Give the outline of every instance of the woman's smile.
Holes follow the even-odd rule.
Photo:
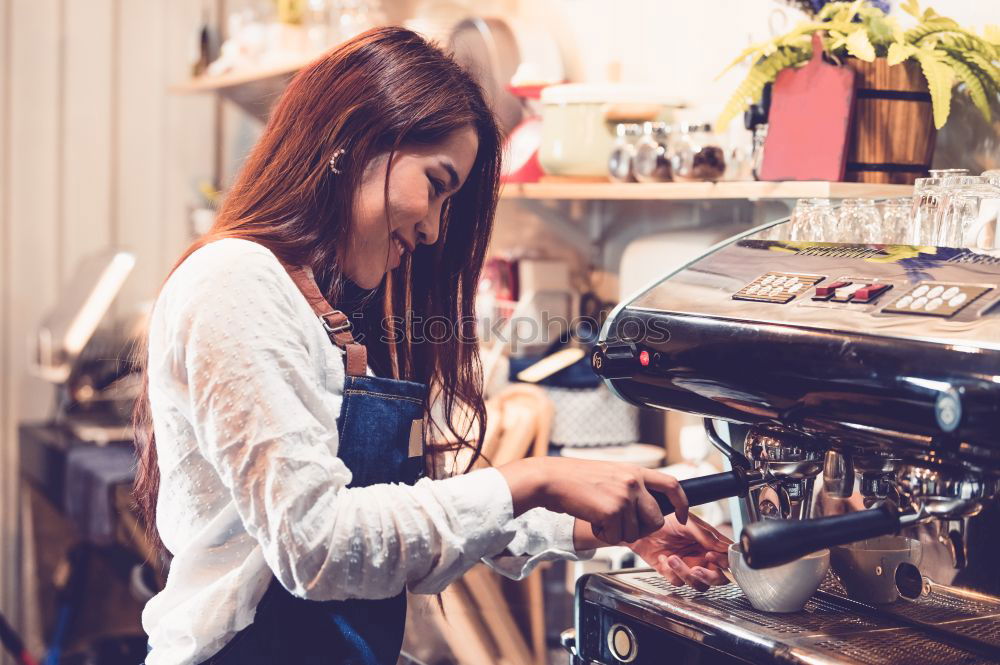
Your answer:
[[[390,264],[389,269],[391,270],[396,268],[401,264],[404,254],[413,251],[413,248],[408,245],[400,236],[397,231],[391,235],[392,245],[395,251],[394,253],[390,252]]]

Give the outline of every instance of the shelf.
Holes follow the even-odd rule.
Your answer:
[[[272,104],[282,93],[292,76],[319,55],[308,58],[301,58],[264,68],[235,71],[215,76],[201,76],[169,87],[170,93],[183,94],[217,93],[237,104],[262,122],[266,122]]]
[[[621,200],[782,199],[815,198],[879,198],[906,197],[912,195],[912,186],[820,181],[798,181],[766,182],[749,181],[745,182],[636,183],[590,182],[551,182],[516,184],[505,184],[500,195],[505,199]]]
[[[293,60],[279,65],[251,70],[239,70],[213,76],[201,76],[170,86],[169,91],[178,94],[191,94],[221,91],[240,86],[259,83],[278,78],[283,78],[296,72],[312,60],[311,58]]]

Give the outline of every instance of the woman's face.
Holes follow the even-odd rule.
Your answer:
[[[360,189],[354,203],[353,218],[347,254],[344,259],[345,275],[359,286],[366,289],[376,288],[387,272],[399,266],[404,253],[414,251],[418,244],[434,244],[438,239],[442,206],[449,197],[462,187],[475,161],[478,148],[478,138],[473,127],[454,131],[444,142],[431,146],[412,146],[401,148],[395,155],[388,177],[388,199],[385,190],[387,154],[374,158],[365,168]]]

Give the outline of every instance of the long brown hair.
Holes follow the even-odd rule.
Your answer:
[[[501,136],[480,87],[454,60],[413,32],[396,27],[370,30],[335,49],[298,72],[276,104],[264,130],[233,183],[210,231],[187,248],[170,272],[198,248],[220,238],[237,237],[258,242],[287,264],[310,266],[330,302],[337,303],[343,284],[341,248],[347,246],[353,202],[366,164],[388,152],[387,175],[395,153],[404,145],[434,145],[465,126],[475,128],[479,141],[477,157],[464,186],[442,207],[440,237],[434,245],[417,248],[385,282],[374,307],[378,315],[356,319],[355,328],[364,338],[371,366],[381,375],[431,384],[448,432],[440,431],[448,441],[475,448],[470,469],[482,445],[486,418],[474,320],[474,296],[491,233],[499,186]],[[148,397],[147,376],[134,412],[138,466],[133,493],[150,535],[158,542],[155,523],[159,479],[156,446]],[[458,327],[444,344],[405,334],[416,321],[445,320]],[[331,173],[329,159],[343,149],[336,163],[339,174]],[[385,321],[397,321],[388,337],[382,328]]]

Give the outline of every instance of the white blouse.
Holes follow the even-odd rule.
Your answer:
[[[441,480],[422,479],[414,486],[387,484],[347,489],[352,473],[338,457],[337,423],[345,377],[342,352],[330,342],[319,321],[273,254],[260,244],[227,238],[198,249],[168,278],[151,315],[148,356],[149,390],[161,478],[156,523],[164,543],[173,556],[165,588],[148,602],[141,617],[152,648],[147,665],[184,665],[203,662],[253,621],[256,606],[274,575],[295,596],[316,600],[389,597],[403,591],[435,594],[481,559],[506,576],[519,580],[541,560],[587,556],[573,552],[573,517],[536,508],[514,519],[509,488],[498,470],[485,469]]]

